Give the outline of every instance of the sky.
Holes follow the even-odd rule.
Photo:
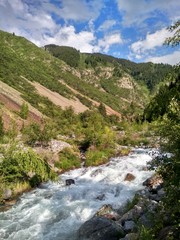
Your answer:
[[[83,52],[93,53],[94,52],[99,52],[110,55],[115,57],[128,59],[135,62],[167,63],[173,65],[178,63],[180,58],[180,50],[179,46],[173,48],[168,46],[162,45],[166,38],[173,35],[166,28],[180,19],[180,1],[176,0],[0,0],[0,29],[26,38],[40,47],[49,44],[53,44],[73,47]]]

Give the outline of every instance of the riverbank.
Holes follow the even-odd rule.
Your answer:
[[[163,187],[163,182],[160,176],[155,174],[142,183],[146,188],[142,190],[137,191],[132,201],[130,201],[124,206],[118,209],[113,209],[112,205],[104,205],[97,211],[95,215],[81,226],[78,232],[78,240],[121,240],[137,240],[142,239],[143,231],[148,231],[155,226],[156,222],[154,219],[156,219],[158,210],[161,204],[161,200],[165,194]],[[159,232],[159,239],[165,239],[167,238],[162,238],[163,232]],[[151,235],[146,235],[146,239],[150,240]]]
[[[11,188],[6,188],[5,192],[4,190],[2,201],[0,203],[0,212],[9,210],[18,200],[24,193],[30,192],[35,189],[28,184],[25,184],[25,188],[24,186],[19,188],[16,193],[11,190]],[[128,147],[124,146],[120,146],[115,150],[116,154],[112,157],[125,156],[126,156],[130,153],[133,148]],[[55,144],[53,140],[51,149],[52,148],[55,154],[57,154],[60,149],[61,151],[64,147],[68,147],[61,141],[56,141]],[[74,167],[67,170],[61,170],[61,171],[57,168],[51,165],[50,165],[53,170],[57,172],[59,176],[64,173],[71,170],[77,169],[80,167]],[[83,158],[82,159],[82,154],[80,155],[81,159],[81,166],[84,166],[85,164],[85,160],[84,162],[85,156],[85,154],[83,154]],[[35,147],[35,151],[42,154],[44,148],[42,147],[38,147],[38,151]],[[103,164],[100,162],[98,162],[100,163],[96,165],[99,166]],[[47,148],[45,148],[46,153],[47,152]],[[106,162],[102,163],[105,164],[105,163]],[[109,160],[110,162],[110,157]]]

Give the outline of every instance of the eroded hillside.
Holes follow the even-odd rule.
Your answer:
[[[132,70],[133,63],[126,66],[121,61],[109,56],[104,55],[79,53],[76,49],[62,47],[60,52],[57,52],[58,46],[50,48],[47,46],[44,48],[39,48],[35,45],[24,38],[16,36],[12,34],[0,31],[0,59],[1,63],[0,76],[0,81],[5,84],[4,89],[11,87],[11,92],[3,91],[1,86],[1,99],[2,111],[14,116],[14,118],[18,118],[15,112],[18,111],[23,102],[29,103],[31,116],[36,120],[42,115],[50,118],[54,115],[53,111],[58,111],[67,107],[72,107],[76,113],[84,112],[88,109],[97,109],[102,103],[104,106],[108,115],[113,115],[127,117],[141,112],[147,102],[149,94],[145,83],[135,80]],[[155,64],[155,68],[159,67]],[[12,114],[8,113],[9,110]],[[144,74],[142,69],[142,75]]]

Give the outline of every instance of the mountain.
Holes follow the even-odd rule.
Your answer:
[[[172,65],[164,64],[142,63],[136,63],[125,59],[121,59],[117,58],[107,55],[99,53],[88,54],[82,53],[71,47],[63,46],[59,46],[51,44],[45,46],[45,49],[49,51],[52,55],[64,61],[69,65],[75,67],[79,67],[83,65],[85,68],[90,67],[95,68],[99,65],[110,65],[114,67],[116,71],[115,75],[121,76],[120,73],[124,71],[130,75],[139,83],[144,83],[151,92],[155,89],[155,88],[165,77],[169,73],[173,72]]]
[[[0,30],[0,147],[2,154],[0,154],[0,202],[8,198],[7,193],[11,193],[15,196],[24,191],[36,186],[47,179],[55,179],[60,172],[79,167],[83,165],[90,166],[106,163],[110,157],[128,153],[129,149],[122,150],[121,145],[129,145],[151,144],[156,142],[151,136],[151,132],[146,124],[141,126],[132,121],[140,115],[147,104],[151,95],[167,72],[172,71],[172,67],[168,65],[154,64],[150,63],[144,64],[138,64],[98,53],[94,54],[82,53],[73,48],[50,45],[40,48],[24,38]],[[149,88],[148,81],[153,82],[153,88]],[[149,141],[146,136],[151,137]]]
[[[7,123],[13,119],[16,121],[22,121],[17,113],[20,109],[23,102],[28,103],[30,112],[29,120],[35,119],[38,123],[43,115],[52,118],[56,112],[71,106],[76,113],[84,112],[88,109],[97,109],[102,103],[104,106],[108,115],[115,115],[121,118],[130,116],[136,113],[140,113],[148,101],[149,95],[149,91],[155,88],[168,72],[172,71],[172,67],[168,65],[147,63],[142,64],[138,64],[122,59],[118,59],[107,55],[82,53],[71,47],[61,47],[54,45],[47,45],[43,48],[38,47],[26,39],[6,32],[0,31],[0,59],[1,63],[0,74],[0,94],[1,108]],[[149,82],[154,84],[153,87],[149,85]]]

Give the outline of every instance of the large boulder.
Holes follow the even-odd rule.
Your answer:
[[[123,214],[124,215],[120,218],[119,222],[120,224],[124,224],[126,220],[127,221],[132,220],[136,220],[142,215],[144,210],[142,206],[140,205],[135,205],[134,207],[127,212]]]
[[[163,181],[161,176],[157,175],[153,175],[153,176],[149,178],[143,182],[143,186],[144,186],[148,187],[149,191],[151,191],[153,193],[157,193],[157,191],[161,189],[163,184]]]
[[[12,197],[12,193],[11,189],[5,189],[3,193],[3,198],[4,200],[8,200]]]
[[[119,238],[124,236],[125,235],[121,225],[120,225],[113,221],[109,219],[102,217],[101,217],[96,216],[92,218],[84,223],[80,228],[78,232],[78,240],[119,240]]]
[[[134,229],[135,231],[137,227],[134,221],[130,220],[129,221],[125,221],[123,228],[126,233],[133,232]]]

